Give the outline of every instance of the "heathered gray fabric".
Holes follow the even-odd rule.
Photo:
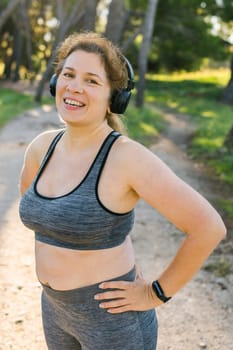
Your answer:
[[[157,341],[157,319],[154,309],[147,311],[139,312],[133,311],[116,314],[110,314],[106,310],[99,308],[99,301],[94,300],[94,295],[100,292],[98,284],[89,286],[65,291],[60,291],[54,290],[47,286],[43,286],[42,299],[42,313],[44,332],[47,344],[49,350],[155,350]],[[113,279],[116,280],[134,281],[135,277],[135,268],[124,275]]]
[[[35,235],[36,239],[42,242],[53,245],[66,248],[84,250],[94,250],[110,248],[121,244],[132,229],[134,221],[134,210],[127,213],[121,214],[115,213],[105,208],[98,197],[97,191],[99,178],[112,145],[121,134],[114,131],[110,133],[103,143],[99,151],[88,172],[80,184],[69,193],[59,197],[51,198],[40,195],[36,189],[37,182],[51,156],[56,146],[65,131],[63,130],[54,139],[43,161],[39,171],[34,181],[22,198],[20,204],[19,211],[22,222],[29,228],[35,231]]]

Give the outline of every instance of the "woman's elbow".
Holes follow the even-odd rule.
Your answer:
[[[219,230],[220,240],[224,240],[226,238],[227,234],[227,229],[224,223],[222,221],[222,227],[220,231]]]
[[[212,233],[213,235],[213,231],[216,238],[217,242],[220,242],[226,238],[227,234],[227,229],[220,215],[218,215],[218,217],[214,225],[214,227]]]

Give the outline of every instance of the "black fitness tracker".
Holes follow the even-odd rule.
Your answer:
[[[167,297],[164,293],[164,292],[158,281],[158,280],[152,282],[152,287],[154,291],[158,298],[164,302],[165,303],[171,299],[171,297]]]

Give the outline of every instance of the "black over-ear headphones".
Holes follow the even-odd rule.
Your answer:
[[[127,58],[123,56],[124,60],[125,60],[128,76],[128,80],[127,87],[123,89],[116,91],[113,92],[111,99],[110,107],[110,111],[113,113],[122,114],[124,113],[128,105],[131,95],[131,91],[134,87],[135,84],[134,79],[134,72],[132,67],[130,63]],[[53,74],[50,80],[49,88],[52,96],[56,96],[56,91],[57,75]]]

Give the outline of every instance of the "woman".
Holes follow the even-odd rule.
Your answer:
[[[23,196],[20,205],[20,215],[24,224],[35,232],[36,272],[43,287],[42,298],[42,313],[45,338],[49,349],[118,350],[155,350],[157,338],[157,323],[154,309],[168,300],[191,279],[209,255],[225,235],[225,227],[218,213],[204,198],[175,175],[157,156],[138,143],[121,134],[121,126],[116,112],[122,113],[127,106],[133,84],[133,73],[130,64],[110,41],[94,33],[75,33],[67,38],[59,47],[55,67],[56,74],[51,83],[51,91],[56,97],[57,110],[65,125],[65,129],[45,132],[34,139],[27,149],[21,176],[21,191]],[[136,271],[134,253],[129,234],[133,226],[134,208],[140,197],[160,212],[187,235],[167,269],[153,281],[147,281]]]

